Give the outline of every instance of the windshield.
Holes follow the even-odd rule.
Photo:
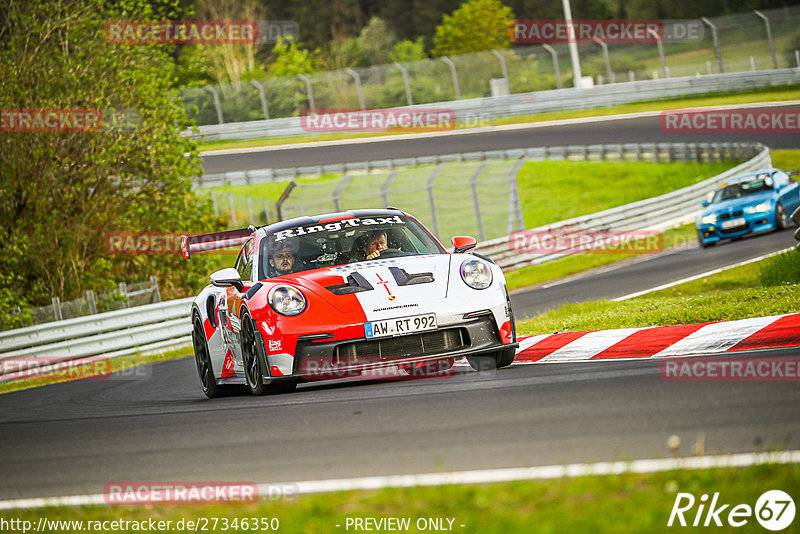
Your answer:
[[[263,279],[293,273],[354,262],[393,257],[435,254],[444,254],[445,250],[417,221],[403,216],[396,215],[385,217],[381,216],[349,218],[299,226],[274,232],[261,241],[259,279]]]
[[[715,203],[738,198],[765,191],[770,191],[772,188],[772,178],[768,175],[760,175],[750,180],[728,185],[716,191],[711,202]]]

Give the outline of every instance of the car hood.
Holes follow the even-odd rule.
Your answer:
[[[451,257],[448,253],[433,255],[377,259],[299,273],[283,278],[287,281],[306,288],[338,309],[344,311],[351,303],[354,295],[365,312],[371,317],[386,315],[390,317],[423,313],[421,303],[444,299],[447,295]]]
[[[705,215],[741,208],[762,202],[773,198],[773,193],[769,191],[764,191],[762,192],[734,199],[727,200],[709,205],[703,210],[702,215]]]

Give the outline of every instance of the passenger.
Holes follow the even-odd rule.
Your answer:
[[[283,244],[278,244],[276,249],[273,251],[269,260],[269,264],[275,271],[277,276],[288,274],[294,272],[296,258],[289,245],[285,243]]]

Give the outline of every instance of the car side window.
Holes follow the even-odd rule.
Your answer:
[[[235,267],[243,281],[250,280],[252,276],[254,247],[254,241],[251,237],[242,248],[236,262]]]

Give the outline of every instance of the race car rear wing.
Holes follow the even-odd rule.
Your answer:
[[[185,259],[189,259],[193,253],[232,247],[239,247],[244,244],[255,230],[253,226],[247,228],[192,236],[181,235],[181,254]]]

